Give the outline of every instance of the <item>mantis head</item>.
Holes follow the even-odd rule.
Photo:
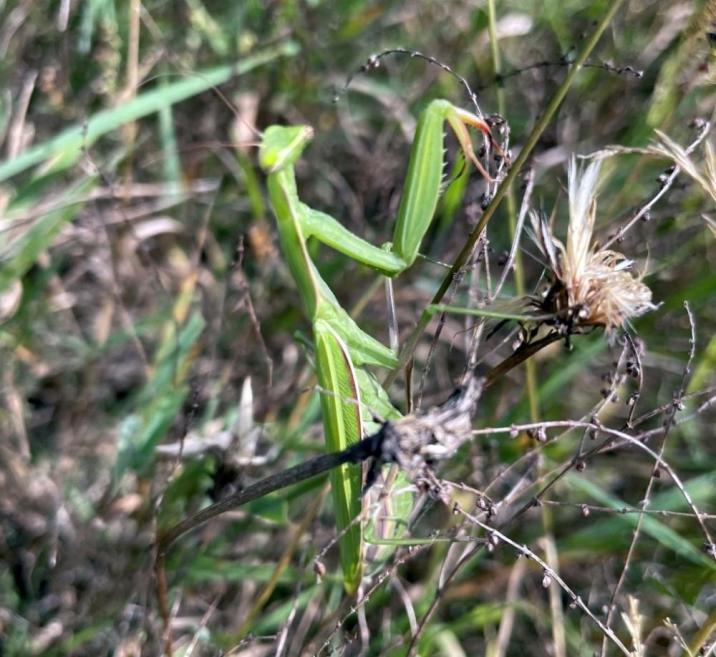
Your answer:
[[[279,126],[275,125],[268,128],[263,134],[259,155],[260,165],[267,174],[273,173],[293,164],[300,156],[306,145],[313,137],[313,129],[308,125],[290,126]]]

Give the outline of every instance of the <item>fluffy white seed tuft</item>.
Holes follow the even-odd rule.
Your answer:
[[[557,286],[555,294],[562,294],[566,299],[556,301],[555,306],[567,314],[575,325],[590,326],[603,326],[608,330],[616,329],[629,320],[655,308],[650,289],[630,271],[633,262],[616,251],[598,248],[592,241],[596,215],[596,196],[600,162],[593,162],[584,169],[579,169],[573,157],[568,169],[569,223],[566,248],[554,235],[544,219],[533,211],[531,218],[535,241],[545,257]]]

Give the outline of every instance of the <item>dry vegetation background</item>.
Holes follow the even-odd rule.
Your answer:
[[[302,197],[377,244],[389,238],[417,113],[433,96],[470,106],[456,79],[416,58],[385,58],[379,70],[357,75],[346,93],[342,85],[375,52],[402,45],[437,57],[470,80],[486,113],[500,112],[509,123],[515,153],[566,74],[569,61],[607,10],[609,2],[499,2],[495,8],[502,79],[497,82],[484,2],[161,1],[71,0],[40,2],[0,2],[0,487],[0,655],[160,655],[163,647],[151,572],[153,534],[234,489],[322,451],[319,409],[310,378],[311,344],[293,282],[282,260],[256,160],[256,132],[273,123],[309,123],[317,136],[297,167]],[[713,402],[716,397],[716,238],[708,220],[716,215],[708,188],[683,173],[617,246],[635,260],[660,307],[633,323],[635,351],[618,335],[610,342],[601,330],[552,346],[535,361],[539,420],[583,420],[622,430],[631,411],[639,421],[629,433],[664,455],[672,473],[635,446],[591,430],[508,431],[532,419],[522,368],[493,386],[481,401],[475,428],[507,427],[506,433],[483,433],[438,471],[441,478],[487,492],[495,508],[476,509],[506,536],[543,558],[628,649],[644,655],[709,654],[716,640],[716,565],[703,528],[716,533],[716,439]],[[358,612],[342,596],[330,499],[320,478],[253,503],[181,539],[168,563],[174,649],[179,655],[404,655],[412,639],[420,655],[584,655],[621,653],[548,571],[436,501],[427,499],[412,534],[437,540],[374,554]],[[714,120],[715,3],[630,1],[618,13],[534,151],[531,207],[556,212],[557,233],[566,231],[565,164],[570,153],[587,153],[609,145],[646,146],[657,127],[685,147],[698,137],[694,119]],[[605,163],[596,232],[605,241],[660,191],[670,160],[622,154]],[[362,325],[385,340],[385,297],[372,272],[321,248],[315,257],[345,307],[359,307]],[[426,407],[449,395],[467,359],[464,318],[449,316],[428,369],[429,334],[418,346],[415,374]],[[454,182],[422,252],[449,264],[481,212],[483,184],[474,175],[466,187]],[[398,323],[405,337],[445,273],[437,264],[421,260],[395,284]],[[491,224],[479,282],[459,290],[453,302],[468,305],[499,277],[510,242],[510,204],[504,202]],[[539,287],[541,269],[533,243],[524,238],[520,265],[528,294]],[[509,343],[479,352],[486,367],[509,352]],[[693,163],[704,173],[711,134],[693,152]],[[700,524],[682,495],[684,488],[703,515]],[[312,562],[323,550],[324,575],[318,578]],[[510,275],[501,297],[518,295]],[[467,508],[476,498],[455,488]],[[390,391],[402,405],[404,383]]]

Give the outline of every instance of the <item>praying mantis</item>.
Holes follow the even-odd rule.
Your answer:
[[[329,451],[340,451],[361,439],[363,432],[365,405],[387,419],[398,415],[382,386],[361,366],[396,367],[399,354],[361,329],[343,308],[319,273],[309,254],[307,240],[313,238],[388,277],[394,277],[409,268],[416,261],[421,243],[434,217],[440,194],[443,175],[444,129],[446,123],[452,129],[465,156],[488,181],[492,180],[473,150],[469,127],[483,133],[497,152],[501,153],[485,120],[442,99],[432,101],[420,115],[410,154],[408,169],[391,242],[379,247],[352,233],[331,216],[308,206],[299,199],[293,166],[313,136],[313,129],[307,125],[269,127],[263,134],[259,152],[259,164],[266,174],[269,199],[276,217],[281,248],[298,289],[305,314],[311,323],[315,350],[316,373],[320,389],[325,441]],[[359,466],[344,465],[331,471],[331,483],[339,540],[339,550],[345,590],[350,594],[356,591],[361,579],[363,540],[361,524],[355,520],[361,512],[362,477]]]

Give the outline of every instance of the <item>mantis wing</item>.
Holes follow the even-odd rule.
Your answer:
[[[354,368],[346,344],[326,321],[318,320],[314,325],[314,336],[316,349],[317,376],[321,390],[321,402],[326,443],[329,451],[339,451],[360,440],[362,433],[362,423],[359,388]],[[356,591],[362,575],[362,555],[363,545],[361,524],[357,519],[361,511],[361,495],[362,479],[360,465],[343,465],[332,470],[330,477],[339,537],[339,549],[345,589],[350,595]]]

